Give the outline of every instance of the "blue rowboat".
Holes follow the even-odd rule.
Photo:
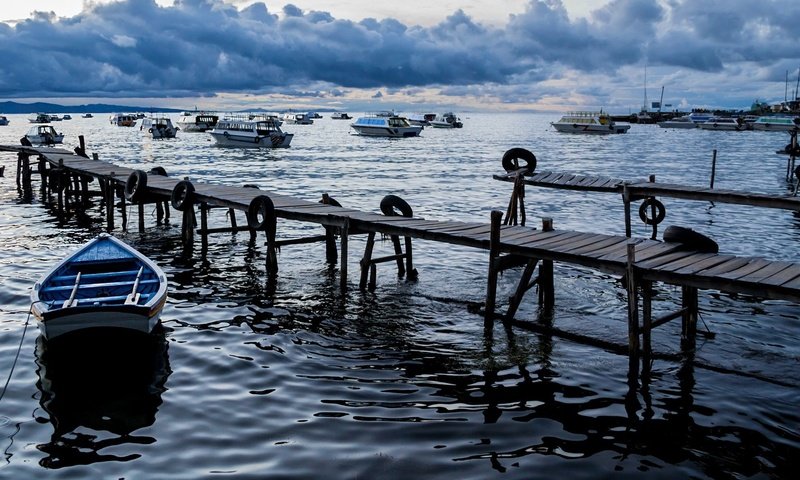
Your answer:
[[[96,327],[119,327],[150,333],[157,324],[167,296],[167,284],[166,275],[155,263],[127,244],[108,234],[101,234],[53,267],[34,286],[32,293],[32,312],[36,317],[40,331],[45,338],[52,338],[71,331]]]

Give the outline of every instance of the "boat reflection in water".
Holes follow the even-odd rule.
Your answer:
[[[170,370],[166,342],[162,328],[158,327],[152,334],[146,334],[125,329],[101,328],[76,331],[47,341],[41,336],[37,339],[36,354],[41,395],[40,404],[49,415],[54,430],[49,443],[40,444],[36,447],[46,455],[39,463],[43,467],[52,469],[110,461],[129,461],[140,457],[141,445],[155,442],[155,438],[135,435],[135,431],[153,425]],[[126,444],[133,444],[130,454],[123,454]],[[114,454],[104,454],[103,450],[113,446]]]

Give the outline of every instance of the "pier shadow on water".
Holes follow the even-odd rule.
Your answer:
[[[129,461],[140,457],[139,452],[126,455],[102,454],[102,450],[126,444],[136,444],[132,451],[141,451],[141,445],[155,443],[155,438],[134,434],[139,430],[153,424],[170,371],[166,342],[162,328],[157,326],[157,331],[149,335],[129,330],[100,328],[74,332],[49,340],[39,337],[36,343],[36,355],[39,380],[37,385],[41,393],[40,404],[49,415],[53,430],[50,441],[36,446],[46,456],[39,461],[42,467],[53,469],[111,461]]]

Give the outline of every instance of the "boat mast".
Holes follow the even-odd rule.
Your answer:
[[[647,68],[645,63],[644,70],[644,98],[643,103],[642,112],[646,112],[647,110]]]
[[[663,100],[664,86],[662,85],[661,95],[660,98],[658,110],[659,114],[661,113],[662,103],[663,105]]]

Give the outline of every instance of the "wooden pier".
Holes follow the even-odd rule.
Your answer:
[[[553,262],[585,266],[624,278],[628,299],[628,347],[632,371],[638,372],[639,358],[647,371],[652,353],[650,336],[653,329],[679,317],[682,322],[681,346],[690,350],[694,346],[698,313],[698,289],[708,289],[749,294],[759,297],[800,302],[800,264],[698,251],[688,244],[630,237],[628,213],[628,236],[556,230],[551,219],[543,219],[540,229],[516,224],[518,209],[524,222],[524,184],[620,193],[629,211],[632,199],[650,199],[657,195],[739,203],[777,208],[800,209],[797,198],[779,198],[735,192],[710,191],[644,182],[625,182],[614,179],[550,173],[532,174],[523,168],[494,178],[515,183],[505,221],[501,212],[492,212],[490,223],[427,220],[414,217],[410,206],[397,196],[387,195],[381,205],[381,214],[364,212],[340,206],[336,200],[326,195],[319,201],[303,200],[245,186],[216,185],[166,176],[162,168],[144,172],[89,158],[81,146],[74,152],[56,148],[0,145],[0,151],[17,153],[17,187],[30,192],[33,174],[38,173],[43,191],[55,195],[61,210],[98,195],[105,206],[107,230],[114,230],[116,209],[122,210],[122,228],[127,226],[126,201],[138,206],[138,226],[144,230],[144,204],[156,204],[158,222],[169,218],[171,208],[181,213],[183,247],[191,248],[198,233],[204,243],[208,235],[224,232],[249,231],[252,240],[262,231],[266,237],[266,269],[274,275],[278,267],[276,249],[281,246],[325,241],[327,262],[336,263],[340,254],[340,289],[348,287],[349,236],[367,235],[366,247],[360,262],[359,289],[374,289],[378,263],[396,263],[399,276],[414,280],[417,274],[413,261],[412,242],[414,238],[486,250],[489,254],[487,287],[484,316],[489,330],[496,318],[511,322],[527,291],[537,286],[540,309],[549,310],[555,303]],[[661,282],[682,287],[681,309],[659,318],[652,318],[653,283]],[[503,314],[497,314],[497,277],[502,270],[524,267],[518,285]],[[277,219],[317,224],[325,230],[319,234],[303,238],[278,238]],[[390,236],[396,254],[373,259],[373,246],[377,234]],[[225,209],[231,227],[211,229],[207,218],[212,209]],[[245,223],[238,225],[235,213],[244,213]],[[96,180],[100,190],[90,191],[88,185]],[[200,214],[199,229],[195,222]]]

